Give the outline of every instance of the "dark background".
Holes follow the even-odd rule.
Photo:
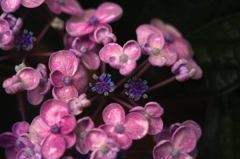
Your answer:
[[[127,40],[136,39],[135,29],[142,24],[149,24],[152,18],[159,18],[168,23],[174,25],[191,44],[195,52],[194,59],[203,70],[203,78],[197,81],[191,80],[182,83],[174,81],[170,84],[148,93],[149,99],[142,99],[137,102],[140,105],[144,105],[149,101],[157,101],[164,109],[163,121],[166,128],[172,124],[178,122],[182,122],[189,119],[198,122],[204,132],[198,143],[198,154],[197,159],[211,159],[222,158],[235,159],[240,158],[238,151],[240,144],[240,139],[239,135],[240,129],[240,90],[238,89],[240,82],[240,71],[239,67],[240,57],[240,14],[239,10],[240,6],[240,1],[236,0],[159,0],[115,0],[114,2],[118,4],[122,7],[124,12],[122,18],[118,21],[111,24],[113,31],[117,37],[117,42],[122,46]],[[0,126],[0,133],[11,131],[11,128],[14,123],[22,120],[18,107],[18,102],[17,95],[7,95],[2,87],[0,90],[1,97]],[[19,17],[23,16],[27,9],[31,12],[25,17],[23,29],[27,29],[32,31],[37,38],[38,36],[47,23],[46,20],[53,15],[47,8],[48,7],[44,4],[35,9],[28,9],[21,7],[14,15]],[[30,51],[32,53],[53,52],[64,49],[61,37],[54,29],[50,28],[39,44]],[[151,136],[147,136],[143,139],[138,141],[134,141],[130,151],[141,150],[142,153],[135,154],[127,153],[127,158],[134,158],[141,159],[152,158],[151,152],[155,144]],[[151,86],[164,80],[172,76],[169,68],[161,68],[151,67],[141,78],[148,80],[148,85]],[[0,76],[2,81],[7,78],[15,74],[14,66],[21,63],[22,58],[15,58],[1,61],[0,66]],[[27,120],[30,124],[32,119],[39,114],[40,106],[33,106],[27,102],[26,91],[21,93],[24,103],[26,111]],[[29,57],[25,60],[28,66],[36,67],[39,62],[47,64],[48,57]],[[96,8],[105,1],[97,0],[81,0],[80,3],[84,9],[92,8]],[[87,115],[91,116],[101,101],[102,97],[89,108],[85,110],[78,118]],[[117,70],[107,67],[107,73],[112,73],[112,78],[115,83],[121,78]],[[10,51],[1,51],[1,56],[16,55],[23,55],[22,51],[18,52],[14,49]],[[103,122],[100,113],[95,120],[97,126]],[[69,16],[61,13],[60,18],[67,20]],[[0,155],[2,159],[4,155],[4,149],[0,148]],[[148,57],[142,56],[138,63],[140,63]],[[120,90],[116,90],[113,94],[117,95]],[[50,92],[45,99],[51,98]]]

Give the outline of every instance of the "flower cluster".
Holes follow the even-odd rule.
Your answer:
[[[90,9],[84,10],[76,0],[0,0],[3,13],[0,18],[0,47],[3,51],[15,48],[24,55],[22,63],[15,66],[16,74],[4,81],[2,85],[7,94],[14,94],[26,90],[28,101],[33,105],[41,105],[39,114],[29,124],[23,121],[15,123],[12,128],[12,132],[5,132],[0,135],[0,146],[6,148],[6,159],[55,159],[59,158],[66,159],[72,159],[77,154],[85,155],[93,159],[114,159],[121,155],[121,150],[126,150],[130,148],[134,140],[139,140],[148,135],[156,135],[157,143],[153,150],[153,159],[166,158],[195,158],[197,152],[196,143],[201,135],[201,127],[193,121],[189,120],[181,124],[179,123],[173,125],[167,130],[163,130],[164,124],[161,117],[165,111],[156,101],[147,101],[144,107],[136,103],[142,96],[146,101],[148,96],[144,93],[148,88],[147,81],[139,78],[149,67],[156,67],[170,66],[175,79],[179,81],[184,81],[190,78],[199,79],[202,75],[201,69],[192,58],[193,51],[190,45],[174,27],[157,19],[153,19],[150,24],[140,25],[136,30],[137,40],[128,40],[122,47],[117,43],[117,39],[109,23],[119,20],[123,12],[121,7],[115,3],[107,2],[102,4],[96,9]],[[66,23],[66,33],[63,38],[65,49],[43,54],[49,56],[48,65],[39,63],[35,69],[25,62],[29,54],[34,55],[31,50],[41,39],[46,31],[45,28],[35,45],[36,39],[31,32],[20,30],[24,21],[8,13],[14,12],[22,5],[28,8],[34,8],[39,6],[44,2],[55,15],[63,13],[72,16]],[[93,103],[101,94],[104,100],[99,104],[92,117],[86,116],[82,117],[78,116]],[[106,74],[106,64],[119,71],[123,78],[115,85],[110,74]],[[104,123],[96,127],[93,120],[103,107],[102,116]],[[149,56],[145,63],[138,66],[137,62],[141,57],[142,53]],[[50,91],[53,98],[44,101],[45,95]],[[94,84],[90,82],[89,73],[98,82]],[[124,82],[124,90],[120,93],[114,90],[119,89]],[[98,76],[90,71],[98,72],[100,70],[102,75]],[[122,106],[130,109],[128,114]],[[128,99],[122,99],[124,92]],[[97,95],[89,98],[93,93]],[[46,27],[50,27],[50,21]],[[137,75],[130,79],[138,71]],[[50,70],[49,75],[46,68]],[[131,104],[126,103],[128,100]]]

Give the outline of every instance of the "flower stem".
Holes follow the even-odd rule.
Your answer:
[[[140,150],[142,151],[136,150],[127,150],[123,152],[126,153],[133,154],[137,153],[135,154],[143,153],[148,154],[152,154],[152,151],[146,151]]]
[[[94,120],[99,112],[103,107],[106,103],[107,101],[107,100],[105,97],[104,99],[98,107],[97,109],[92,116],[92,120]]]
[[[24,22],[24,20],[29,13],[30,13],[31,9],[28,8],[25,12],[21,18],[23,20]]]
[[[106,73],[106,63],[102,61],[101,62],[100,66],[101,72],[101,74]]]
[[[136,76],[138,78],[143,74],[145,73],[147,69],[152,65],[148,62],[138,73]]]
[[[125,102],[114,96],[110,94],[109,93],[109,97],[114,100],[118,102],[122,105],[130,109],[131,109],[133,108],[134,107],[129,104]]]
[[[6,56],[0,57],[0,61],[9,59],[22,57],[24,55],[8,55],[10,56]]]
[[[26,121],[26,118],[24,106],[22,98],[21,92],[18,92],[17,95],[19,105],[19,109],[21,113],[22,120],[25,121]]]
[[[132,105],[137,106],[139,105],[131,99],[129,98],[127,98],[127,99]]]
[[[148,88],[145,92],[149,92],[156,89],[161,87],[175,80],[175,76],[172,77],[166,80],[155,85]]]
[[[92,101],[91,102],[95,100],[97,98],[101,96],[101,94],[99,94],[95,96],[88,100]]]
[[[27,54],[30,56],[50,56],[54,53],[29,53],[31,54]]]

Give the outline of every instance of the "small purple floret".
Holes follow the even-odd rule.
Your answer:
[[[119,134],[121,134],[125,132],[125,129],[123,125],[119,125],[115,126],[115,131]]]
[[[165,39],[168,43],[172,43],[173,41],[173,36],[169,34],[165,36]]]
[[[89,19],[89,23],[92,25],[94,25],[98,23],[98,19],[94,16],[93,16]]]
[[[60,128],[56,125],[52,125],[50,129],[51,133],[55,134],[59,134],[60,132]]]
[[[16,36],[14,41],[17,49],[19,51],[21,48],[25,50],[26,51],[28,51],[32,49],[33,48],[33,44],[36,40],[36,38],[32,36],[34,34],[30,31],[29,33],[27,30],[23,30],[25,31],[21,32],[17,35]]]
[[[179,150],[174,149],[172,152],[172,157],[174,158],[178,158],[180,154]]]
[[[72,82],[72,78],[68,76],[64,77],[63,81],[65,85],[70,85]]]

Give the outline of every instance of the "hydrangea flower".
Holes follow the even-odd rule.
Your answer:
[[[45,2],[48,6],[50,10],[56,14],[61,14],[59,13],[63,12],[67,14],[74,15],[80,15],[84,12],[83,11],[81,7],[77,1],[75,0],[45,0]]]
[[[86,91],[88,78],[87,72],[83,65],[79,64],[78,65],[78,60],[76,56],[71,52],[66,50],[62,50],[54,53],[50,56],[49,61],[49,68],[51,72],[50,75],[50,80],[52,84],[54,87],[52,91],[54,98],[60,99],[66,101],[72,98],[75,98]]]
[[[122,8],[118,5],[114,3],[111,3],[107,2],[100,5],[97,10],[93,9],[86,10],[82,16],[78,17],[73,17],[67,22],[66,27],[67,32],[72,36],[82,36],[90,33],[100,26],[105,26],[109,27],[108,23],[118,20],[121,17],[122,13]]]
[[[38,64],[37,68],[36,67],[36,71],[40,72],[39,73],[40,79],[40,81],[38,85],[35,89],[31,90],[28,90],[27,93],[28,100],[31,104],[36,105],[40,104],[44,98],[44,96],[48,93],[51,88],[52,85],[51,84],[49,78],[48,80],[47,70],[46,66],[43,64]]]
[[[146,90],[148,89],[147,82],[146,80],[142,81],[143,80],[139,78],[138,81],[136,76],[132,77],[134,78],[128,80],[128,83],[125,83],[124,87],[127,88],[129,88],[129,91],[127,91],[124,93],[130,97],[128,98],[131,98],[135,100],[136,101],[140,99],[142,95],[144,99],[145,98],[149,97],[146,95],[148,94],[143,94],[145,91]]]
[[[90,117],[85,117],[83,118],[82,118],[77,121],[75,130],[77,137],[76,144],[75,146],[77,151],[81,153],[82,154],[86,154],[90,151],[89,150],[86,146],[84,142],[85,137],[87,133],[95,127],[94,124],[94,123]]]
[[[116,158],[117,154],[117,153],[119,150],[119,146],[113,139],[109,139],[105,132],[100,129],[95,129],[97,128],[93,129],[86,134],[84,141],[87,148],[92,151],[90,159],[112,159]]]
[[[14,37],[13,32],[10,27],[9,23],[4,19],[0,19],[0,48],[3,50],[8,50],[12,49],[15,45],[14,44]]]
[[[43,0],[2,0],[1,2],[1,6],[4,12],[15,12],[21,5],[21,3],[24,7],[29,8],[34,8],[39,6],[45,1]]]
[[[72,52],[80,59],[80,63],[82,63],[87,69],[92,70],[96,70],[100,65],[100,60],[98,56],[95,52],[91,51],[91,50],[95,45],[95,43],[90,40],[89,39],[89,38],[85,36],[85,37],[78,38],[78,37],[75,38],[72,43],[72,49],[68,50]]]
[[[85,93],[81,94],[78,98],[74,98],[70,99],[67,103],[69,109],[69,113],[74,115],[78,115],[82,113],[82,112],[85,107],[89,107],[91,105],[91,101],[87,99],[87,97]]]
[[[33,48],[33,44],[36,40],[36,38],[32,36],[34,34],[30,31],[29,33],[27,30],[24,30],[22,33],[20,30],[19,34],[15,35],[15,39],[14,42],[16,46],[18,52],[22,47],[23,50],[28,51],[32,49]]]
[[[163,34],[165,40],[165,44],[173,48],[176,52],[178,56],[178,59],[185,58],[191,58],[193,55],[193,51],[191,46],[188,41],[184,39],[179,31],[174,27],[172,25],[166,24],[162,21],[159,19],[154,19],[151,21],[151,25],[152,25],[160,30]]]
[[[39,86],[40,81],[40,77],[39,72],[34,69],[30,67],[24,67],[26,68],[22,68],[17,74],[10,78],[6,79],[3,83],[3,88],[5,88],[6,93],[10,94],[14,94],[18,92],[20,92],[26,90],[32,90]]]
[[[113,92],[116,87],[116,85],[114,85],[114,84],[111,80],[111,75],[109,74],[106,75],[104,72],[100,77],[96,76],[96,74],[93,75],[93,78],[98,81],[96,84],[89,83],[89,86],[93,88],[92,89],[93,91],[97,91],[100,94],[104,93],[105,96],[109,95],[108,94],[108,92]]]
[[[163,126],[163,122],[161,118],[162,115],[164,111],[163,109],[158,103],[154,102],[148,102],[144,107],[138,106],[136,106],[129,111],[132,112],[137,112],[142,114],[148,120],[149,126],[148,133],[149,135],[153,135],[158,133],[162,130]]]
[[[19,151],[20,151],[16,146],[16,142],[18,138],[20,135],[29,131],[29,124],[27,122],[23,121],[24,122],[19,122],[15,123],[12,127],[12,132],[6,132],[1,134],[0,137],[0,146],[6,148],[5,153],[7,159],[16,159],[16,156]]]
[[[142,114],[134,112],[130,113],[129,114],[125,116],[125,112],[121,105],[120,105],[116,103],[111,103],[113,104],[110,104],[104,109],[102,114],[103,118],[103,119],[106,124],[100,126],[99,128],[103,130],[110,138],[112,138],[120,145],[121,149],[127,149],[131,146],[132,142],[132,140],[137,140],[142,138],[147,134],[148,130],[148,122],[147,120]]]
[[[7,13],[3,13],[0,17],[0,18],[5,19],[8,23],[10,27],[11,31],[12,30],[14,34],[18,34],[23,24],[23,20],[21,18],[17,18],[15,17],[11,14]]]
[[[65,150],[65,149],[70,148],[75,144],[76,138],[76,134],[73,132],[76,124],[76,121],[74,116],[69,114],[68,112],[68,108],[66,103],[60,100],[52,99],[50,99],[43,103],[43,104],[40,110],[40,116],[35,117],[32,122],[29,129],[29,136],[30,142],[31,140],[33,144],[39,144],[43,147],[41,151],[44,158],[58,158],[62,156]]]
[[[187,60],[185,59],[180,59],[176,62],[174,64],[171,69],[171,70],[173,74],[178,74],[175,77],[177,78],[175,79],[181,82],[190,79],[188,78],[194,79],[196,80],[201,78],[202,76],[202,72],[201,68],[197,65],[193,59],[189,58]]]
[[[100,50],[99,55],[100,58],[103,62],[108,63],[109,63],[111,67],[118,69],[119,69],[121,75],[127,75],[132,72],[133,68],[134,70],[136,66],[136,60],[138,60],[140,58],[141,54],[141,49],[136,41],[132,40],[129,40],[129,41],[125,43],[123,47],[122,47],[116,43],[110,43],[106,45]]]
[[[195,132],[189,127],[183,126],[179,126],[174,132],[171,138],[171,140],[162,140],[158,142],[155,146],[153,150],[153,155],[154,159],[165,158],[176,158],[180,159],[185,158],[193,158],[187,154],[194,150],[195,146],[196,146],[197,138]]]

